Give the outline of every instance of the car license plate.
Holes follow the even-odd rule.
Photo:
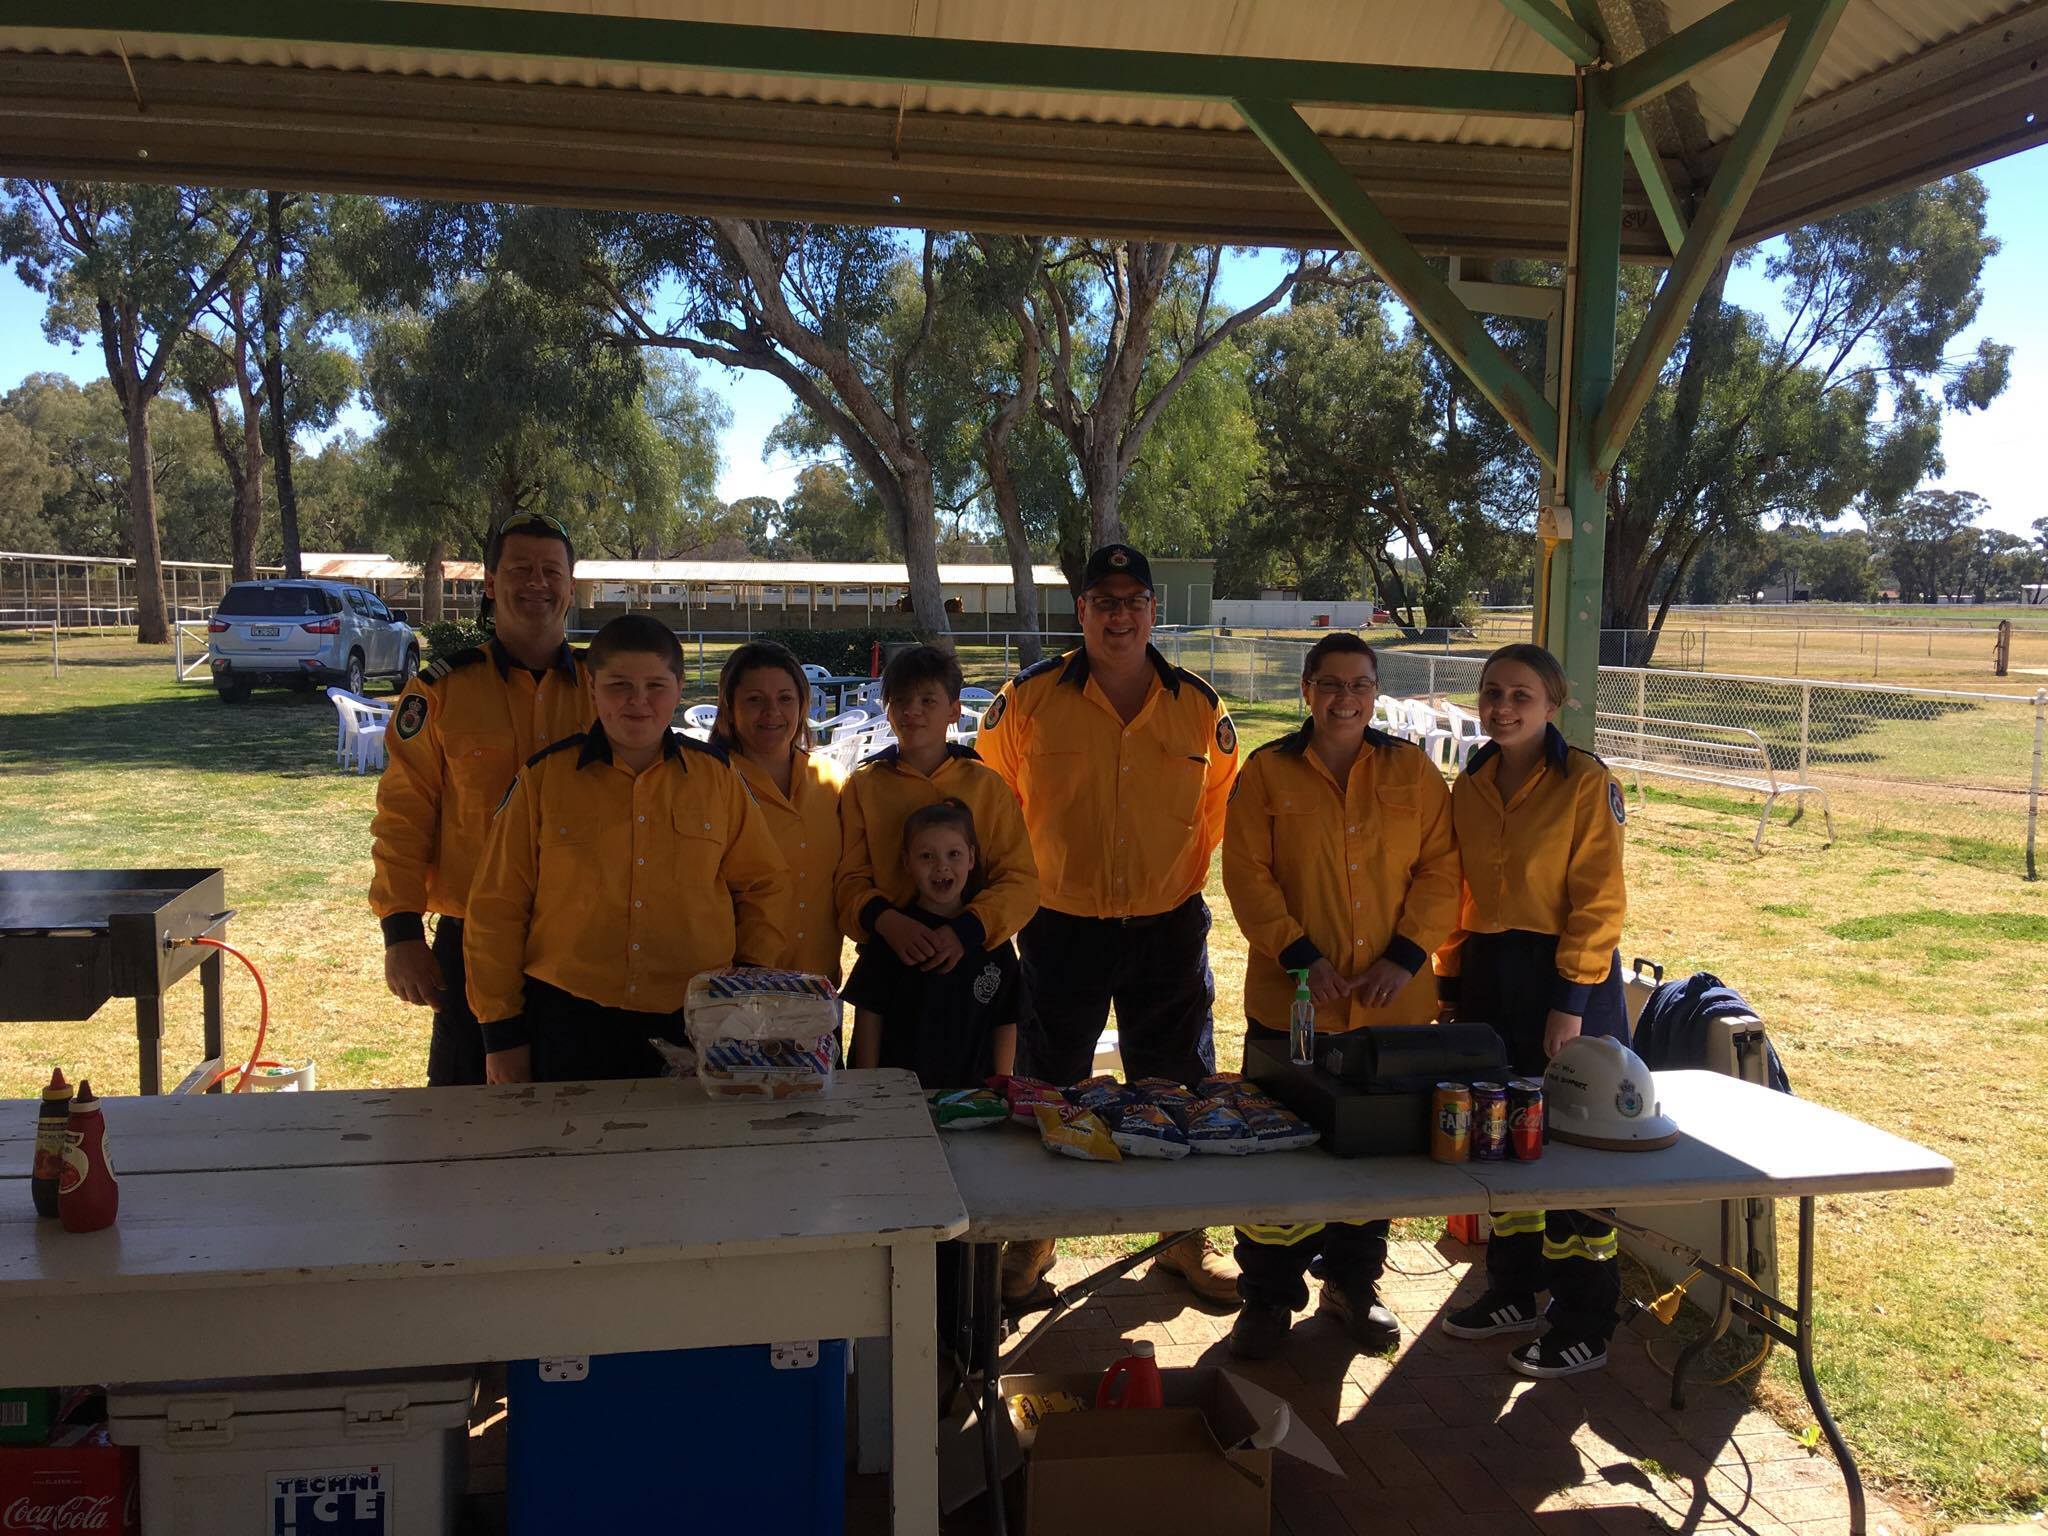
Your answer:
[[[279,625],[253,625],[250,629],[251,636],[255,638],[278,638],[282,632]]]

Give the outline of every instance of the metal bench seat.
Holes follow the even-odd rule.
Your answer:
[[[1763,738],[1747,728],[1603,711],[1597,716],[1595,750],[1613,772],[1632,771],[1639,800],[1643,799],[1642,776],[1648,774],[1762,794],[1764,799],[1752,845],[1760,852],[1771,808],[1778,798],[1818,794],[1826,823],[1828,845],[1835,837],[1827,794],[1820,786],[1779,780]]]

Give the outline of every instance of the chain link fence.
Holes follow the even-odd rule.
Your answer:
[[[1997,694],[1629,667],[1603,667],[1597,706],[1603,712],[1744,728],[1760,736],[1781,779],[1823,787],[1842,833],[2036,876],[2048,726],[2048,690]],[[1205,675],[1232,700],[1299,705],[1301,666],[1311,642],[1189,633],[1159,637],[1168,655]],[[1379,650],[1381,691],[1390,696],[1473,701],[1483,658],[1386,647]],[[1666,784],[1690,795],[1716,795],[1709,786]]]

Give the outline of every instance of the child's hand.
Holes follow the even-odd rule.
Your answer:
[[[965,955],[965,947],[957,933],[948,926],[929,931],[934,945],[934,954],[922,964],[924,971],[942,974],[949,973]]]
[[[923,968],[936,952],[935,932],[923,923],[903,913],[892,910],[880,914],[875,923],[875,935],[885,941],[903,964]]]

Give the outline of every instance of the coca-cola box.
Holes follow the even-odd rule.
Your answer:
[[[104,1533],[108,1536],[138,1536],[141,1531],[137,1450],[111,1444],[104,1427],[63,1429],[48,1444],[37,1446],[0,1446],[0,1532],[5,1536]]]

